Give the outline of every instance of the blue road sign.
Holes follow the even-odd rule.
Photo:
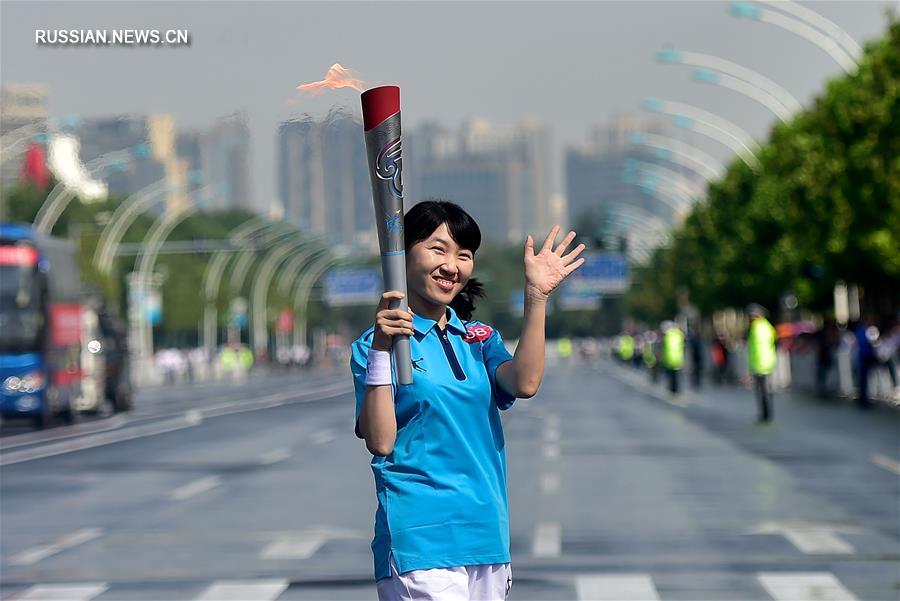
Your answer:
[[[324,280],[324,295],[326,303],[331,307],[369,304],[377,304],[383,289],[380,270],[373,268],[361,268],[329,271]]]
[[[621,294],[628,290],[630,283],[630,273],[628,263],[624,256],[618,253],[584,253],[585,263],[575,272],[569,278],[571,290],[583,293]]]

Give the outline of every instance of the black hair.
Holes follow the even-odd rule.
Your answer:
[[[481,231],[474,219],[457,204],[444,200],[425,200],[413,206],[404,217],[405,250],[408,254],[413,245],[428,238],[441,224],[446,223],[451,236],[460,247],[471,251],[474,255],[481,243]],[[483,284],[474,278],[470,278],[462,289],[449,304],[462,320],[470,320],[475,308],[475,297],[485,297]]]

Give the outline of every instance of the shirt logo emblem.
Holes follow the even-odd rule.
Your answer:
[[[424,361],[424,357],[416,359],[412,359],[411,361],[413,368],[417,371],[424,372],[428,371],[427,370],[419,364]]]
[[[463,338],[464,341],[470,343],[483,342],[490,338],[492,334],[492,330],[489,326],[483,325],[476,326],[467,326],[466,333]]]

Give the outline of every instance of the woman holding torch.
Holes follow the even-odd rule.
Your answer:
[[[531,235],[524,244],[525,298],[523,328],[514,356],[508,353],[498,332],[486,324],[471,320],[475,298],[483,295],[482,285],[472,277],[482,234],[473,218],[457,205],[446,201],[426,201],[413,206],[403,219],[408,310],[388,308],[405,296],[399,291],[385,292],[377,309],[374,324],[353,343],[351,360],[356,396],[356,433],[374,456],[372,462],[378,503],[372,547],[379,599],[505,600],[511,583],[505,445],[499,411],[509,409],[517,398],[530,398],[537,393],[544,371],[545,313],[548,296],[582,263],[583,244],[566,253],[576,234],[572,231],[554,248],[559,226],[554,227],[536,253]],[[399,386],[391,365],[391,345],[402,337],[409,337],[414,383]]]

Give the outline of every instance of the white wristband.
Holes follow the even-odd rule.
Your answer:
[[[366,384],[375,386],[392,384],[391,359],[391,352],[385,351],[370,349],[368,353],[366,375]]]

